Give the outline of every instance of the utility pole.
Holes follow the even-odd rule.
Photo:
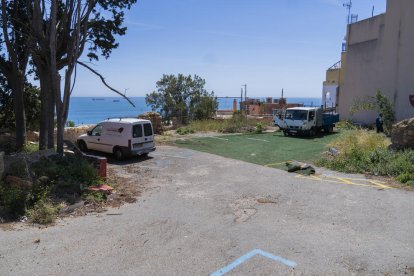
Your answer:
[[[240,103],[240,110],[242,113],[242,109],[243,95],[243,88],[241,88],[241,92]]]
[[[245,104],[244,107],[245,105],[246,118],[247,116],[248,111],[247,98],[247,84],[241,86],[245,87],[244,88],[245,98]]]
[[[348,26],[351,22],[351,14],[352,4],[352,0],[348,0],[350,1],[348,3],[344,3],[343,6],[343,7],[347,8],[348,12],[348,21],[347,19]]]

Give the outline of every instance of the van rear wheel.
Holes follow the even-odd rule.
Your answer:
[[[121,148],[117,147],[115,148],[114,148],[113,152],[113,156],[114,156],[116,160],[123,160],[125,157],[124,151]]]
[[[81,140],[79,141],[78,142],[78,146],[81,151],[84,152],[88,151],[87,145],[86,145],[85,141]]]

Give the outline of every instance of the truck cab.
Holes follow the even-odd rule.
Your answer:
[[[85,134],[79,136],[77,140],[78,146],[82,151],[93,150],[108,153],[112,153],[116,159],[122,159],[127,156],[138,155],[145,155],[155,150],[155,146],[153,128],[151,122],[152,121],[132,118],[118,118],[114,119],[109,119],[99,123]]]

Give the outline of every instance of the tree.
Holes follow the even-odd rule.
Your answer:
[[[33,6],[32,29],[34,38],[30,47],[34,63],[40,80],[42,92],[42,108],[40,136],[40,148],[44,147],[47,135],[49,147],[51,141],[53,112],[56,107],[57,133],[57,151],[63,154],[63,134],[69,110],[70,98],[75,82],[73,78],[77,65],[79,64],[90,70],[101,78],[105,85],[109,87],[102,76],[98,72],[78,59],[84,54],[85,47],[87,47],[87,55],[90,60],[98,60],[99,53],[107,59],[113,50],[118,47],[115,36],[125,34],[127,28],[122,26],[124,19],[124,10],[129,9],[137,0],[74,0],[64,1],[53,0],[49,1],[43,0],[33,0]],[[61,71],[64,71],[63,93],[61,89]],[[129,100],[125,95],[112,88],[110,89],[114,91]]]
[[[29,17],[28,17],[30,6],[27,5],[26,1],[11,1],[1,0],[1,25],[2,27],[0,47],[0,70],[6,79],[13,99],[13,111],[15,120],[16,142],[16,148],[21,149],[25,145],[26,139],[26,118],[24,100],[24,95],[26,76],[26,71],[29,60],[29,52],[28,47],[30,36]]]
[[[6,78],[0,74],[0,125],[5,128],[15,131],[16,129],[16,124],[14,112],[14,101],[10,87],[8,86]],[[39,127],[40,105],[40,90],[36,87],[26,82],[25,86],[24,95],[24,101],[26,120],[26,125],[28,130],[38,131]]]
[[[214,96],[214,92],[209,92],[205,90],[205,80],[196,75],[194,77],[178,74],[178,76],[172,75],[164,75],[156,84],[158,90],[146,95],[146,101],[147,105],[151,106],[153,111],[160,111],[163,118],[168,120],[174,117],[178,118],[182,124],[184,124],[193,119],[201,120],[211,118],[217,110],[218,104],[217,100]]]
[[[393,102],[380,91],[376,91],[378,92],[373,96],[367,97],[363,99],[355,98],[350,110],[351,115],[356,113],[360,111],[369,110],[374,110],[378,112],[383,114],[384,126],[384,132],[388,135],[390,135],[392,130],[392,126],[395,121],[395,115],[394,106]]]

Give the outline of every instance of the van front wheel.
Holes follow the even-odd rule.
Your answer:
[[[113,157],[114,155],[115,159],[119,160],[123,160],[125,157],[124,151],[121,148],[117,147],[115,149],[114,147],[113,153]]]

